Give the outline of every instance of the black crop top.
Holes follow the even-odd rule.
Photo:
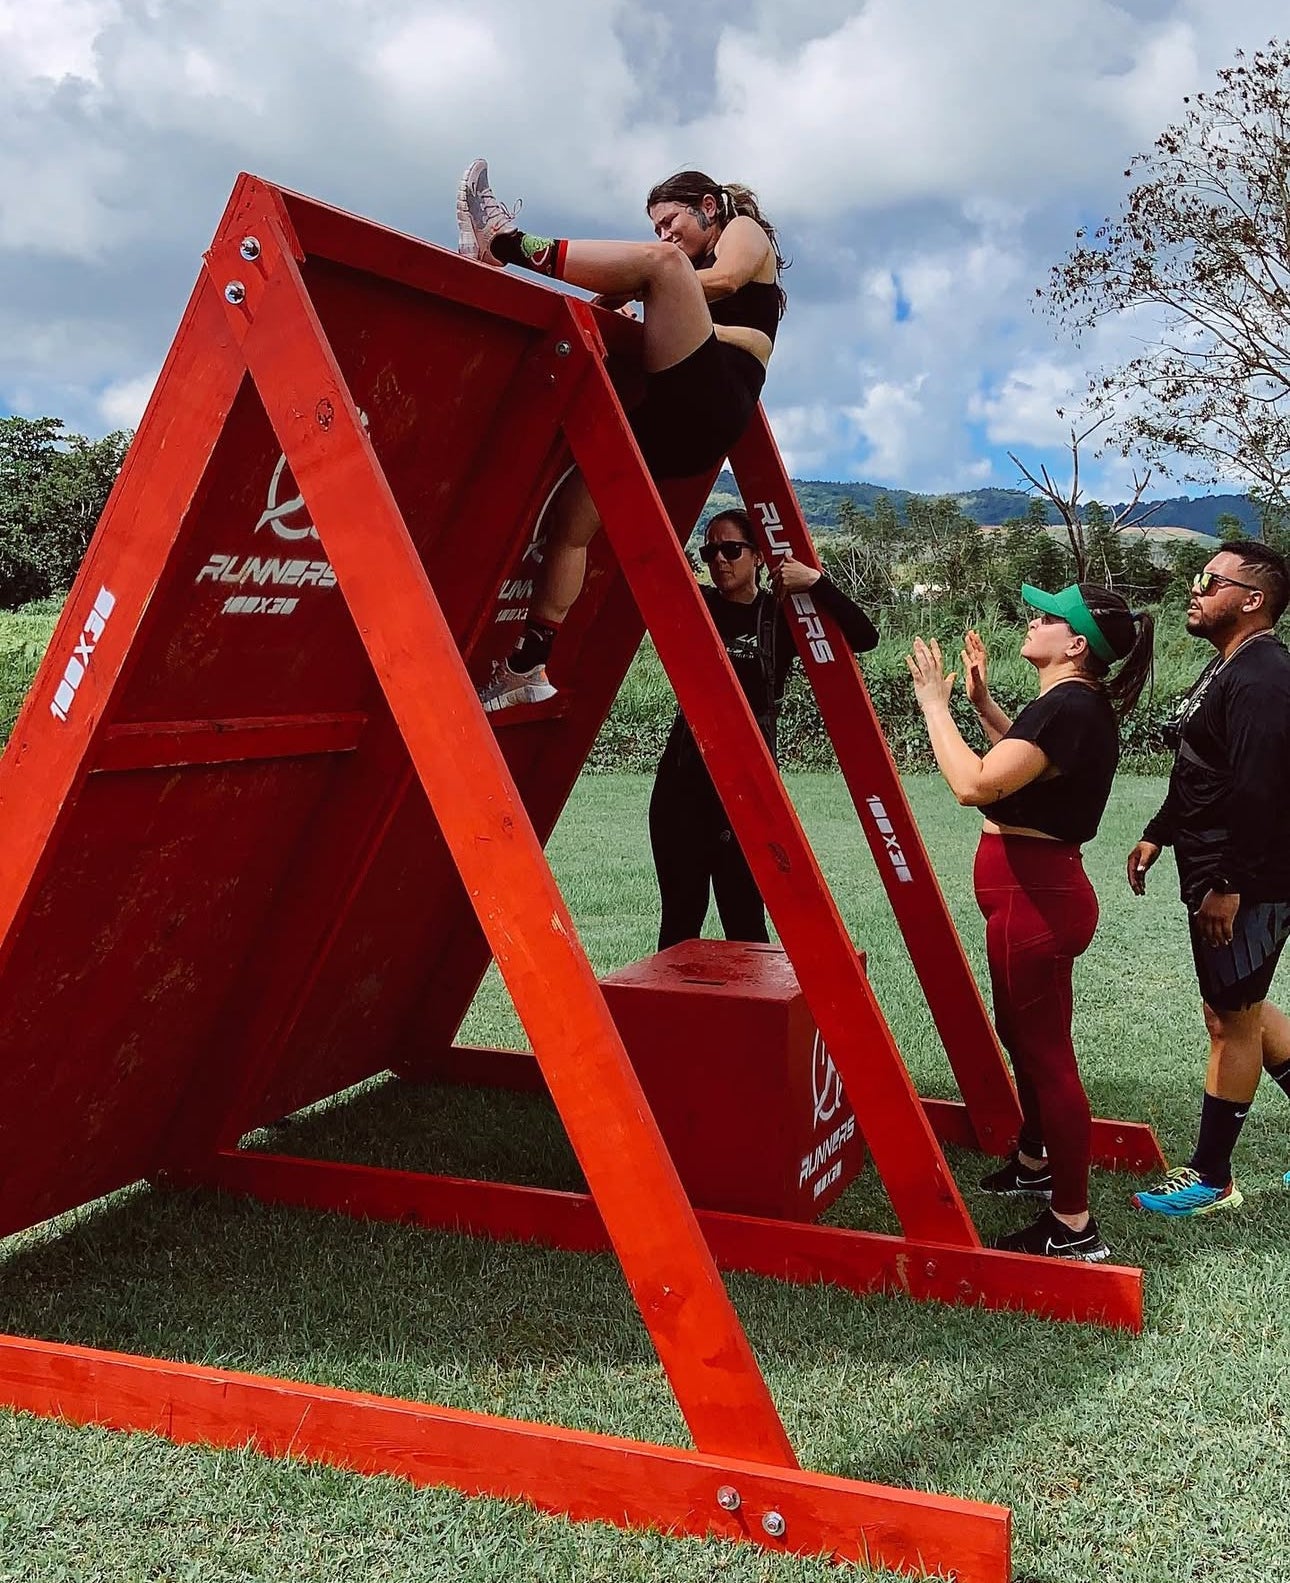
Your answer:
[[[1114,711],[1104,692],[1074,680],[1058,683],[1024,707],[1002,739],[1029,741],[1042,749],[1056,773],[1033,782],[979,810],[990,820],[1009,825],[1038,831],[1064,842],[1079,843],[1093,839],[1108,801],[1119,755],[1118,727]]]
[[[709,301],[708,306],[714,324],[752,328],[766,334],[773,344],[776,337],[781,311],[781,289],[777,283],[750,281],[724,297]],[[695,264],[696,270],[712,268],[716,261],[714,253]]]

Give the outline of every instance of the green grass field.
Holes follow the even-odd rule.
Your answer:
[[[733,1277],[729,1284],[805,1466],[1012,1505],[1018,1576],[1032,1583],[1283,1583],[1290,1577],[1290,1511],[1285,1498],[1290,1402],[1290,1196],[1279,1184],[1290,1157],[1290,1105],[1269,1087],[1248,1122],[1237,1166],[1247,1205],[1237,1214],[1169,1228],[1129,1209],[1130,1178],[1095,1175],[1093,1205],[1118,1256],[1147,1270],[1147,1328],[1141,1337]],[[354,1387],[677,1443],[685,1432],[614,1263],[189,1195],[134,1191],[0,1246],[0,1327],[10,1331]],[[226,1582],[245,1578],[410,1583],[499,1580],[822,1580],[836,1575],[828,1565],[543,1518],[526,1509],[237,1453],[213,1453],[0,1413],[0,1579]],[[1089,863],[1104,907],[1099,937],[1078,968],[1076,1031],[1096,1112],[1150,1119],[1173,1156],[1190,1148],[1204,1047],[1181,913],[1168,871],[1158,871],[1150,898],[1134,902],[1120,878],[1121,858],[1161,793],[1161,782],[1124,776]],[[272,1130],[273,1147],[324,1156],[575,1187],[579,1173],[548,1106],[535,1100],[376,1084]],[[645,835],[646,777],[584,777],[551,845],[553,860],[596,968],[617,966],[651,950],[657,909]],[[906,1056],[925,1093],[950,1093],[947,1069],[842,787],[832,776],[797,776],[792,789]],[[978,971],[983,966],[968,873],[977,822],[932,777],[914,778],[909,791]],[[831,1214],[840,1224],[895,1229],[870,1172]],[[481,1042],[516,1035],[501,984],[487,982],[466,1031]],[[1024,1212],[972,1196],[987,1234]],[[951,1162],[969,1189],[984,1162],[961,1154]]]

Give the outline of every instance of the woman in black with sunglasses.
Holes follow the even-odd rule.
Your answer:
[[[763,902],[687,724],[678,711],[657,772],[649,809],[650,837],[662,903],[659,949],[699,936],[713,893],[726,939],[760,942],[768,940]],[[758,584],[762,562],[747,513],[736,508],[718,513],[708,524],[700,554],[714,582],[701,590],[730,661],[774,758],[778,709],[796,649],[780,604],[808,589],[818,606],[836,618],[850,647],[857,653],[874,648],[879,637],[869,618],[822,573],[787,556],[777,565],[769,591]]]

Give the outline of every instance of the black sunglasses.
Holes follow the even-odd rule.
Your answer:
[[[1192,579],[1192,591],[1201,596],[1208,594],[1213,588],[1219,585],[1235,586],[1248,591],[1264,592],[1257,586],[1209,571],[1203,571]]]
[[[729,562],[737,561],[745,549],[756,553],[757,546],[745,541],[725,541],[704,544],[699,550],[700,557],[705,565],[711,566],[719,556]]]

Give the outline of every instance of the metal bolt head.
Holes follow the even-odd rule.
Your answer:
[[[566,340],[562,340],[556,343],[555,352],[557,356],[563,358],[569,356],[572,350],[571,343]]]
[[[769,1511],[762,1517],[762,1526],[768,1536],[774,1538],[782,1538],[786,1531],[786,1523],[784,1517],[777,1511]]]
[[[232,305],[240,305],[245,299],[246,291],[242,281],[232,280],[225,285],[224,294],[226,301]]]
[[[739,1510],[741,1503],[741,1498],[737,1490],[730,1486],[722,1486],[718,1489],[716,1497],[718,1506],[729,1513]]]
[[[239,250],[242,258],[247,261],[253,261],[259,258],[261,251],[261,245],[256,237],[248,235],[242,239]]]

